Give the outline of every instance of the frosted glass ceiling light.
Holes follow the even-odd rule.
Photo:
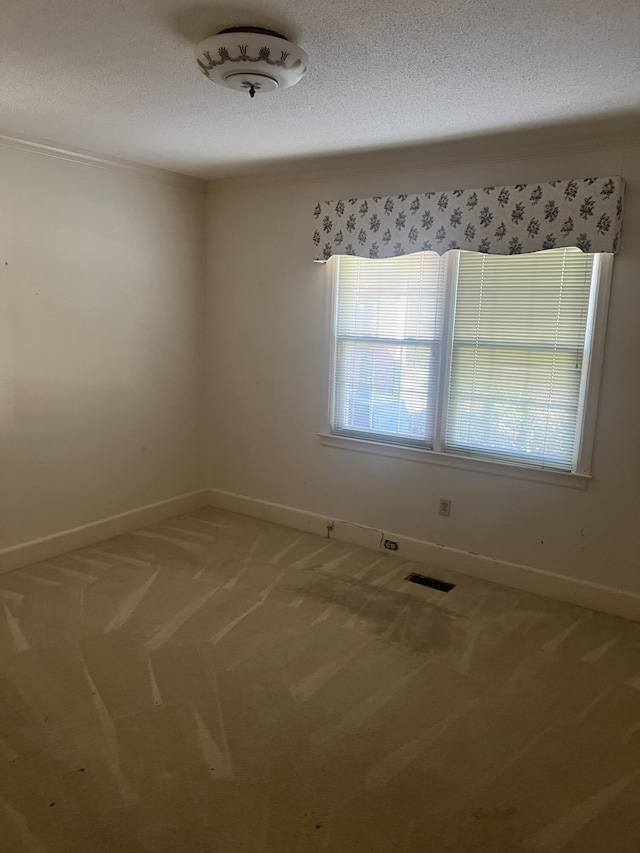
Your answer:
[[[214,82],[241,91],[248,92],[253,99],[255,95],[290,87],[299,82],[307,71],[308,56],[301,48],[278,33],[257,27],[238,27],[226,29],[200,43],[196,48],[196,59],[203,74]]]

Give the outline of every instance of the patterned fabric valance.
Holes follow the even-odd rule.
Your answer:
[[[383,258],[430,250],[442,254],[451,249],[462,249],[492,254],[520,254],[555,248],[575,246],[586,252],[615,252],[618,247],[622,217],[623,181],[620,177],[565,180],[541,184],[518,184],[514,186],[432,192],[418,194],[343,200],[318,203],[314,209],[315,227],[313,236],[314,260],[328,260],[334,253],[372,258]]]

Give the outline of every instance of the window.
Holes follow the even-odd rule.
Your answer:
[[[598,361],[593,355],[597,314],[601,321],[606,309],[606,277],[610,256],[586,254],[572,247],[526,255],[499,256],[452,250],[442,257],[429,251],[380,261],[346,256],[331,259],[336,279],[331,400],[331,428],[333,434],[539,468],[582,473],[588,472],[590,423],[593,419]]]

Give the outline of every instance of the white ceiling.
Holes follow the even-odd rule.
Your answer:
[[[206,178],[235,173],[267,161],[413,143],[640,112],[640,2],[636,0],[275,0],[194,4],[184,0],[3,0],[0,16],[0,129],[10,135],[33,137]],[[223,28],[244,24],[276,29],[299,43],[311,57],[308,75],[296,88],[254,98],[212,84],[199,71],[193,57],[194,44]]]

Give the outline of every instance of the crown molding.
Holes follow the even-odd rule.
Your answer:
[[[610,122],[598,121],[529,129],[446,140],[435,140],[425,144],[374,149],[358,152],[346,152],[336,155],[300,158],[249,165],[241,172],[222,174],[207,181],[207,193],[247,186],[286,186],[296,184],[324,183],[328,181],[391,174],[402,174],[426,168],[459,166],[512,161],[585,153],[607,149],[627,149],[640,147],[640,120],[616,122],[613,118]]]
[[[8,147],[26,151],[98,168],[114,171],[182,188],[204,192],[206,187],[206,182],[197,178],[123,159],[98,154],[81,149],[75,149],[58,145],[49,141],[27,136],[14,136],[0,131],[0,146]]]

